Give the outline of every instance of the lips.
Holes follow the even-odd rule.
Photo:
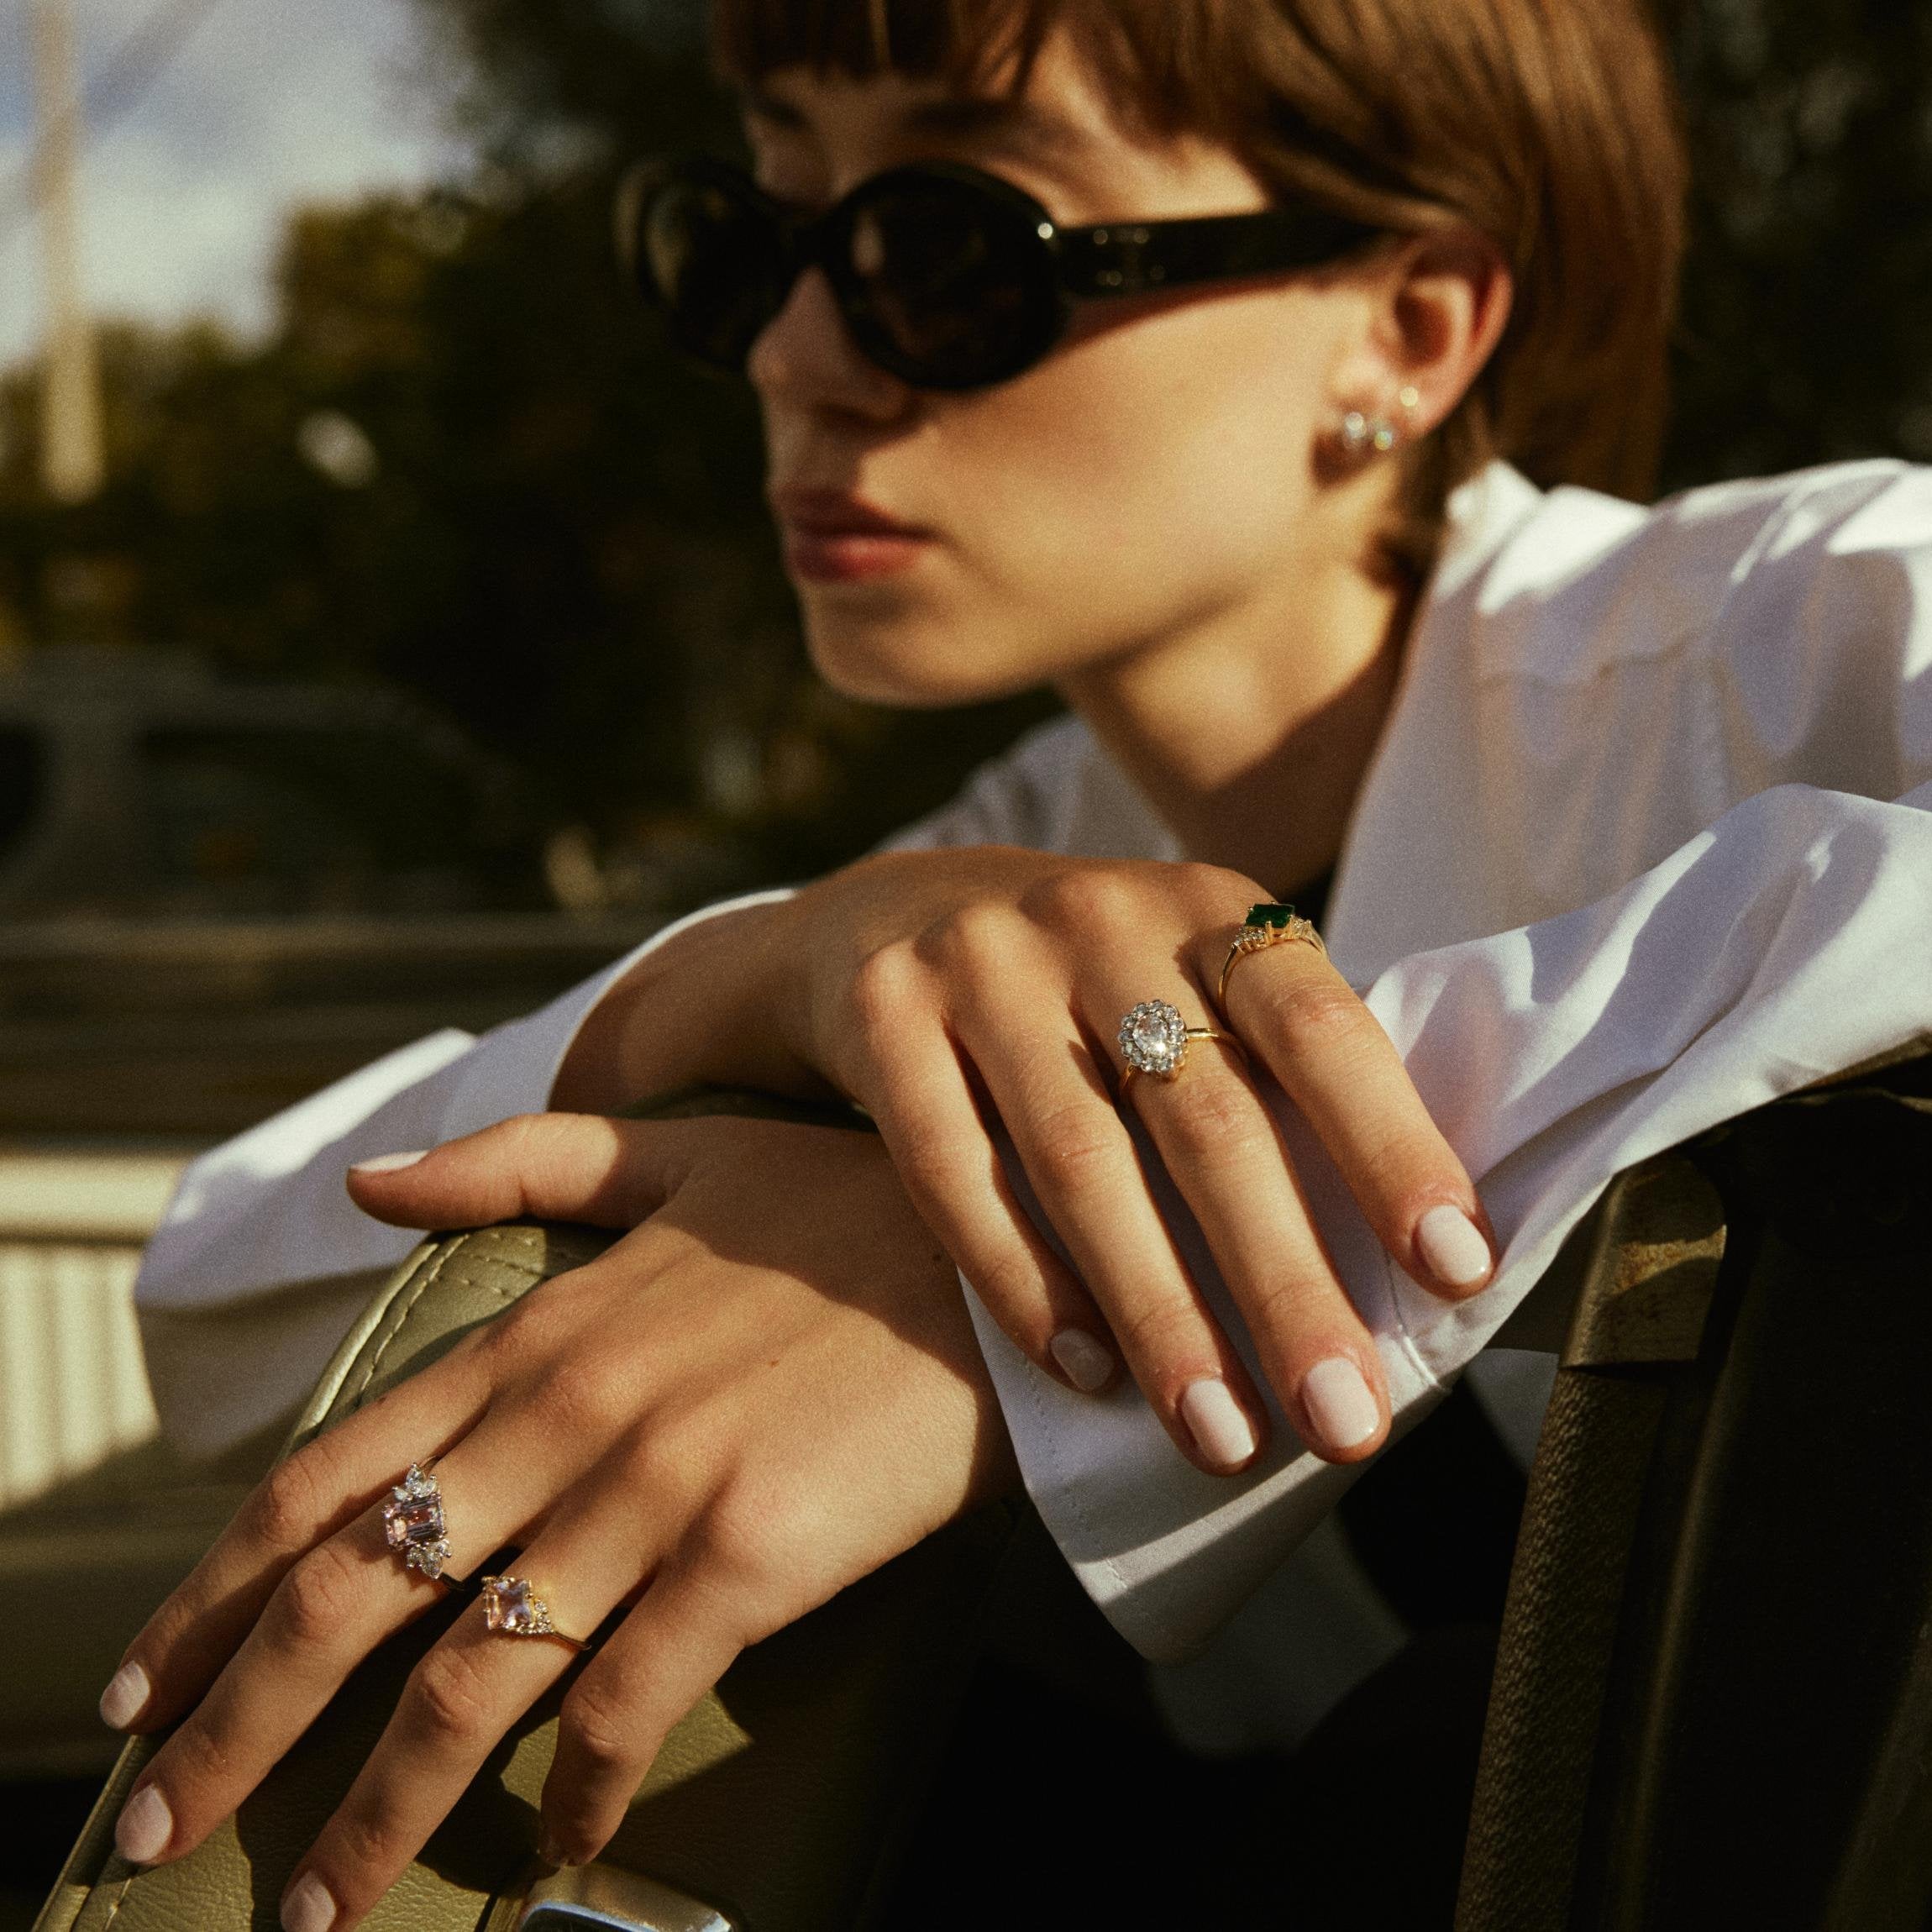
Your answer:
[[[937,540],[933,532],[901,520],[848,491],[785,486],[773,490],[770,497],[784,537],[787,565],[794,577],[815,583],[856,582],[885,577],[911,568]]]

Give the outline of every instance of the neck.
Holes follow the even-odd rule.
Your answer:
[[[1360,543],[1337,545],[1324,554],[1299,554],[1255,599],[1062,679],[1060,690],[1194,858],[1234,868],[1281,895],[1315,880],[1333,866],[1393,697],[1415,600],[1405,589],[1378,579],[1363,561],[1370,549],[1366,532]]]

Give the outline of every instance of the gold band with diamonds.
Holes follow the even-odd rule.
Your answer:
[[[1268,905],[1252,907],[1230,948],[1221,970],[1215,995],[1215,1005],[1225,1012],[1229,977],[1236,963],[1248,953],[1290,942],[1307,942],[1326,956],[1326,946],[1313,922],[1294,913],[1292,906]]]
[[[1193,1042],[1210,1039],[1231,1047],[1246,1060],[1245,1048],[1240,1040],[1215,1026],[1189,1026],[1179,1009],[1168,1000],[1157,999],[1141,1001],[1122,1018],[1117,1037],[1125,1066],[1119,1089],[1122,1095],[1137,1073],[1148,1073],[1170,1081],[1182,1071]]]
[[[560,1642],[580,1652],[589,1652],[594,1646],[556,1628],[549,1605],[526,1578],[508,1573],[482,1577],[480,1586],[487,1629],[511,1638],[542,1637]]]

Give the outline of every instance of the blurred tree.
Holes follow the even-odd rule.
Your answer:
[[[1693,159],[1693,230],[1676,372],[1677,412],[1665,470],[1668,486],[1879,453],[1932,459],[1932,13],[1917,0],[1666,0],[1666,27],[1685,97]]]

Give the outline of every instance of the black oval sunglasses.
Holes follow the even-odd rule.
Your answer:
[[[962,165],[921,162],[868,178],[823,213],[804,215],[764,192],[743,170],[717,159],[696,158],[645,163],[627,178],[619,197],[619,243],[642,291],[664,312],[674,341],[702,364],[742,375],[752,343],[782,308],[797,277],[809,266],[822,268],[857,347],[877,365],[916,387],[962,391],[1002,381],[1039,362],[1062,337],[1078,303],[1211,281],[1312,268],[1337,260],[1381,231],[1314,208],[1277,208],[1229,215],[1063,228],[1036,199],[1000,178]]]

